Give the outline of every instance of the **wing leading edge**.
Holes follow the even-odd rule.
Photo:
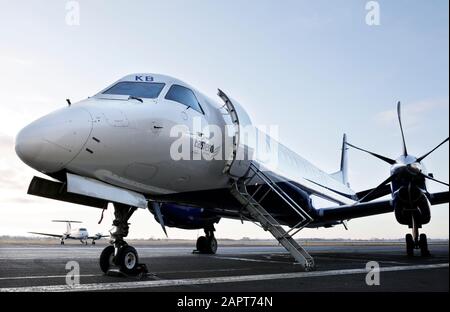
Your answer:
[[[392,198],[387,200],[383,200],[370,202],[365,202],[357,204],[337,206],[338,207],[322,208],[317,210],[320,221],[340,221],[386,213],[393,212],[394,208],[392,204]],[[431,205],[437,205],[447,203],[449,202],[449,191],[430,194],[427,197]]]
[[[45,236],[56,237],[60,238],[64,236],[65,235],[57,234],[44,233],[36,232],[27,232],[31,234],[41,235]]]

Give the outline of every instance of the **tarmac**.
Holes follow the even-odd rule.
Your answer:
[[[281,246],[220,246],[216,255],[192,254],[192,247],[182,246],[160,246],[134,245],[139,254],[139,262],[147,265],[149,273],[145,275],[123,277],[103,275],[98,264],[98,258],[106,243],[82,246],[74,242],[60,247],[56,241],[54,245],[12,244],[0,245],[0,292],[85,291],[121,291],[234,292],[398,292],[449,292],[449,268],[448,243],[430,244],[431,257],[421,258],[418,251],[414,258],[406,257],[403,244],[359,244],[355,245],[329,244],[305,247],[314,258],[317,269],[305,273],[301,268]],[[72,284],[79,276],[79,283]],[[75,270],[79,265],[79,273]]]

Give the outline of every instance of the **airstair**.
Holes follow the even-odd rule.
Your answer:
[[[230,191],[233,196],[242,204],[242,209],[246,211],[250,216],[252,221],[258,222],[264,230],[269,231],[306,271],[314,270],[314,260],[303,247],[294,240],[292,237],[309,224],[313,220],[309,214],[301,207],[269,176],[259,169],[257,165],[251,161],[246,162],[246,171],[238,177],[233,173],[233,166],[238,162],[242,168],[242,161],[236,160],[237,151],[239,147],[239,117],[232,101],[219,89],[219,95],[225,103],[224,107],[227,109],[237,133],[233,139],[233,157],[226,165],[224,172],[230,175],[232,181]],[[262,205],[263,201],[269,195],[278,197],[283,204],[294,212],[299,221],[287,231],[281,225]]]

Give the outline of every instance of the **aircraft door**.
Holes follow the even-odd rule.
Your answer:
[[[230,147],[226,148],[228,155],[225,155],[227,161],[223,172],[228,174],[235,179],[245,176],[248,172],[253,154],[253,149],[245,144],[245,133],[244,128],[248,126],[251,127],[251,122],[249,117],[243,108],[239,105],[237,101],[233,100],[226,95],[220,88],[218,91],[218,96],[224,101],[226,109],[228,113],[229,119],[227,123],[232,132],[229,144]]]

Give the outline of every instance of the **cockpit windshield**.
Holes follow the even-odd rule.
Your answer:
[[[87,228],[80,228],[79,231],[84,232],[88,231],[85,229]]]
[[[131,97],[142,98],[148,98],[153,99],[158,97],[165,85],[164,83],[158,83],[154,82],[150,83],[146,82],[135,82],[123,81],[119,82],[110,88],[103,92],[103,94],[128,95]]]

